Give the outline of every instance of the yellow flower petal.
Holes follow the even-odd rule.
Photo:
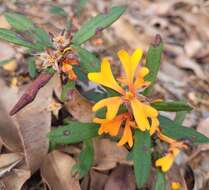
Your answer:
[[[144,78],[149,72],[149,69],[145,67],[142,67],[139,72],[134,83],[134,87],[137,89],[143,87],[147,87],[151,84],[150,83],[149,81],[145,81]]]
[[[181,184],[178,182],[172,182],[171,185],[172,190],[179,190],[181,188]]]
[[[151,124],[150,131],[149,131],[151,136],[157,131],[159,124],[159,122],[157,118],[151,118]]]
[[[173,163],[174,159],[174,158],[173,154],[169,153],[167,155],[159,159],[155,162],[155,164],[157,167],[161,167],[161,168],[163,172],[167,172],[171,167]]]
[[[142,67],[139,72],[138,75],[139,77],[143,78],[149,73],[149,69],[146,67]]]
[[[138,127],[143,131],[145,131],[147,129],[149,130],[150,129],[150,125],[145,112],[143,104],[138,100],[136,98],[131,101],[131,105],[133,112],[134,117]]]
[[[105,58],[102,60],[101,67],[101,72],[89,73],[88,76],[89,80],[93,81],[94,82],[98,83],[102,85],[110,88],[120,93],[124,92],[123,91],[123,90],[119,85],[115,79],[112,73],[111,69],[110,64],[107,58]]]
[[[131,75],[132,73],[131,77],[133,78],[131,78],[133,81],[134,75],[135,73],[138,65],[142,57],[143,53],[142,49],[138,48],[137,48],[131,56],[131,67],[132,71]]]
[[[120,140],[118,143],[119,146],[121,146],[125,144],[126,143],[128,143],[131,148],[133,145],[133,141],[131,127],[130,122],[131,121],[127,120],[125,126],[122,138]]]
[[[122,99],[119,97],[112,97],[108,98],[101,100],[92,107],[94,108],[92,108],[94,112],[95,112],[100,109],[104,107],[107,107],[106,118],[106,119],[110,120],[114,118],[116,115],[120,106],[122,103]]]
[[[137,48],[131,56],[124,50],[120,50],[118,53],[118,56],[122,64],[127,78],[129,82],[129,83],[133,82],[133,79],[138,65],[142,56],[142,50],[138,48]]]
[[[147,116],[150,117],[157,117],[158,115],[158,111],[151,106],[146,104],[143,104],[143,108],[145,111]]]
[[[130,83],[131,79],[131,71],[132,73],[131,68],[130,56],[127,51],[123,50],[119,50],[121,51],[118,51],[118,56],[120,60],[121,64],[122,63],[126,76],[126,77]]]

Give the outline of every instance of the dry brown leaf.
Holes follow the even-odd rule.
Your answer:
[[[74,178],[71,174],[71,170],[73,166],[76,162],[68,155],[59,151],[54,151],[50,153],[49,153],[47,157],[45,159],[41,168],[41,175],[44,181],[48,185],[50,189],[55,190],[80,190],[80,188],[79,181]]]
[[[0,168],[6,167],[14,163],[15,162],[16,162],[23,159],[23,155],[19,153],[9,153],[5,154],[0,154]]]
[[[21,190],[22,187],[25,182],[30,176],[31,174],[29,170],[21,169],[16,169],[14,170],[13,171],[13,172],[6,176],[2,179],[0,181],[0,189],[5,190],[3,189],[8,190]]]
[[[101,171],[109,170],[113,168],[118,164],[116,163],[126,163],[131,164],[131,162],[126,161],[126,158],[128,154],[128,150],[124,147],[122,146],[118,146],[116,142],[113,142],[108,139],[96,139],[94,142],[94,156],[95,156],[94,160],[93,169]]]
[[[4,42],[0,42],[0,50],[1,48],[0,56],[0,60],[6,60],[10,59],[15,56],[15,52],[13,47],[12,49],[12,46]]]
[[[0,135],[2,139],[4,146],[8,148],[12,152],[22,152],[25,158],[24,169],[14,169],[7,175],[2,178],[2,182],[6,189],[16,190],[20,190],[22,186],[32,173],[39,169],[45,156],[47,155],[49,142],[48,141],[47,134],[50,130],[51,124],[51,113],[47,109],[52,99],[53,85],[56,85],[56,77],[54,77],[46,86],[41,89],[36,98],[32,103],[27,106],[17,114],[13,117],[10,117],[8,113],[11,108],[15,103],[20,95],[19,91],[22,92],[16,88],[8,88],[1,79],[0,82],[2,89],[0,96]],[[16,166],[16,162],[14,162],[14,166]],[[11,165],[11,169],[14,167]]]
[[[143,50],[147,49],[148,46],[150,41],[148,40],[149,38],[144,34],[140,34],[128,21],[123,18],[125,17],[122,17],[118,20],[112,26],[113,29],[114,27],[115,34],[117,37],[122,39],[127,42],[128,45],[134,49],[139,47],[145,49]]]
[[[90,183],[89,187],[90,185],[89,189],[94,190],[104,190],[104,187],[107,181],[108,177],[108,175],[104,174],[94,170],[91,170],[90,173]]]
[[[186,57],[183,55],[181,56],[180,56],[177,58],[175,62],[178,66],[182,68],[191,69],[197,76],[198,77],[201,79],[204,79],[202,80],[206,79],[206,77],[202,69],[198,63],[191,59]]]
[[[70,92],[70,96],[69,99],[66,103],[65,105],[67,109],[76,120],[83,122],[91,122],[93,118],[92,105],[89,101],[88,101],[82,96],[80,94],[77,90],[73,90]]]
[[[120,165],[116,168],[115,168],[109,177],[106,183],[104,190],[112,190],[110,189],[117,190],[135,190],[136,188],[135,178],[133,173],[133,169],[129,166],[125,165]]]
[[[197,128],[197,131],[203,134],[208,137],[209,137],[209,117],[205,119],[200,122]]]

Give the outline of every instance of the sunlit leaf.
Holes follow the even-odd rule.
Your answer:
[[[150,47],[148,50],[146,58],[146,68],[147,66],[150,72],[149,73],[144,79],[151,82],[151,86],[144,91],[144,94],[148,94],[150,91],[152,86],[156,80],[157,76],[160,66],[161,61],[161,57],[163,50],[163,43],[160,36],[156,34],[155,41]]]
[[[13,28],[19,31],[24,31],[29,30],[35,27],[34,26],[34,25],[32,21],[25,16],[21,14],[16,13],[12,13],[8,12],[4,14],[6,19]]]
[[[14,44],[25,47],[33,49],[37,49],[39,50],[41,49],[37,46],[36,46],[31,42],[27,41],[24,39],[18,34],[10,30],[2,28],[0,28],[0,39],[5,40]]]
[[[83,43],[95,35],[98,30],[102,30],[107,27],[111,25],[114,22],[124,13],[125,9],[124,7],[114,7],[107,13],[100,14],[92,18],[82,25],[82,26],[74,35],[72,41],[73,44],[79,45]]]

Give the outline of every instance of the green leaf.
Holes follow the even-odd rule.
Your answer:
[[[68,15],[64,9],[58,6],[54,6],[52,7],[51,7],[50,11],[51,13],[66,17],[68,16]]]
[[[61,100],[64,101],[66,100],[67,94],[69,91],[70,90],[75,88],[75,81],[73,81],[69,80],[64,86],[63,84],[61,95]]]
[[[135,141],[133,149],[134,168],[135,175],[138,188],[140,188],[145,184],[148,179],[150,171],[151,165],[151,141],[150,136],[148,131],[144,132],[137,130],[135,133]]]
[[[100,14],[92,18],[82,25],[82,26],[74,35],[72,41],[73,44],[79,45],[85,42],[93,36],[95,35],[98,29],[101,30],[109,26],[114,22],[124,13],[125,9],[125,7],[114,7],[106,14]]]
[[[177,112],[175,117],[174,122],[180,125],[182,124],[186,116],[187,112],[188,111],[180,111],[178,112]]]
[[[34,28],[34,25],[32,21],[25,16],[21,14],[7,12],[7,13],[4,14],[4,15],[6,19],[12,27],[18,31],[26,31],[31,29]]]
[[[79,0],[79,2],[76,7],[76,13],[77,17],[79,17],[81,12],[81,11],[86,4],[88,0]]]
[[[52,43],[50,38],[47,32],[41,28],[34,28],[32,32],[33,38],[36,42],[36,43],[40,44],[43,48],[43,49],[52,47]]]
[[[79,157],[79,161],[78,164],[75,164],[72,169],[72,174],[75,175],[77,173],[79,173],[79,179],[83,178],[88,172],[91,167],[93,162],[94,154],[93,145],[91,140],[86,140],[84,143],[84,147],[80,153]]]
[[[156,180],[154,190],[166,190],[166,182],[165,173],[164,173],[159,170],[157,170]]]
[[[151,86],[144,91],[144,94],[147,95],[150,91],[152,86],[156,80],[158,72],[160,67],[161,59],[161,55],[163,51],[163,43],[160,36],[158,35],[156,35],[154,44],[152,44],[150,48],[148,50],[146,60],[146,68],[147,66],[150,72],[145,78],[146,81],[150,81],[151,82]]]
[[[163,111],[177,112],[180,111],[191,111],[192,109],[189,105],[184,102],[180,101],[173,101],[171,102],[156,102],[151,104],[152,106],[158,110]]]
[[[37,74],[36,66],[35,62],[35,58],[34,57],[30,57],[30,59],[29,57],[27,61],[28,67],[28,71],[31,78],[35,78]]]
[[[176,123],[173,121],[163,116],[159,116],[160,126],[161,130],[162,128],[162,133],[165,134],[165,135],[177,140],[189,140],[194,144],[209,143],[209,138],[200,133],[195,130],[191,128],[185,127]]]
[[[100,70],[100,60],[92,53],[87,50],[80,47],[74,45],[74,46],[71,47],[75,48],[78,54],[80,61],[80,66],[83,71],[87,73],[92,72],[96,72]]]
[[[64,126],[53,130],[48,134],[49,140],[58,144],[71,144],[80,142],[85,140],[90,139],[98,135],[98,125],[93,123],[83,123],[74,121],[70,121],[67,125]]]
[[[0,39],[2,39],[17,45],[33,49],[37,49],[39,50],[40,48],[36,46],[32,43],[23,39],[20,35],[10,30],[2,28],[0,28]]]

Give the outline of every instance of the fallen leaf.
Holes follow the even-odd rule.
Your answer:
[[[77,90],[74,89],[70,91],[69,99],[68,100],[65,104],[65,105],[67,109],[76,120],[83,122],[91,122],[93,118],[92,105],[89,101],[82,96],[80,94]]]
[[[209,137],[209,117],[205,119],[201,121],[200,121],[199,125],[197,127],[197,131],[203,134],[208,137]]]
[[[89,189],[94,190],[104,190],[104,187],[107,181],[108,177],[108,175],[103,173],[101,173],[92,169],[90,172],[90,182]]]
[[[206,79],[206,74],[205,76],[204,72],[198,63],[191,59],[186,57],[183,54],[182,56],[178,56],[178,57],[175,61],[176,65],[177,65],[182,68],[191,69],[197,76],[198,77],[201,79],[204,79],[202,80]]]
[[[48,185],[50,189],[55,190],[80,190],[80,188],[79,181],[74,178],[71,174],[71,170],[74,165],[76,162],[68,155],[59,151],[54,151],[50,153],[49,153],[47,157],[45,159],[41,168],[41,175],[43,179],[44,182]]]
[[[110,189],[119,190],[135,190],[136,188],[135,178],[133,173],[133,169],[129,166],[125,165],[119,165],[119,166],[115,168],[109,177],[106,183],[104,190],[112,190]]]
[[[13,171],[13,172],[6,176],[2,179],[0,181],[0,187],[2,190],[6,189],[4,190],[21,190],[23,185],[28,178],[29,178],[31,174],[29,170],[21,169],[16,169],[14,170]]]
[[[113,142],[108,139],[95,139],[94,144],[94,156],[95,156],[94,160],[93,169],[100,171],[104,171],[109,170],[113,168],[118,164],[116,163],[124,163],[131,164],[131,162],[125,160],[128,154],[128,150],[124,147],[122,146],[118,146],[116,142]]]

